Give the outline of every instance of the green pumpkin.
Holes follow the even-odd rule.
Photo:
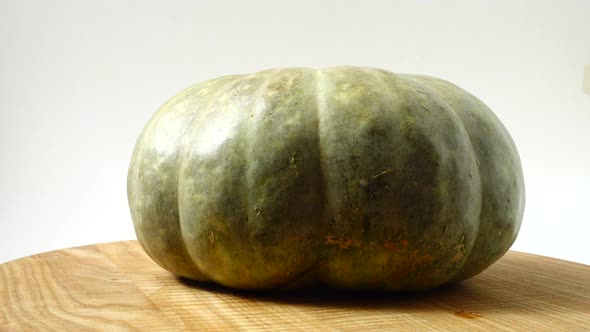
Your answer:
[[[269,70],[249,75],[226,76],[195,85],[172,98],[152,117],[137,142],[128,173],[128,199],[137,237],[147,254],[164,268],[180,276],[245,289],[309,287],[395,291],[422,290],[475,276],[501,257],[514,242],[521,224],[525,201],[523,175],[517,150],[507,130],[487,106],[464,90],[444,80],[426,76],[398,74],[374,68],[338,67],[319,70],[295,68]]]

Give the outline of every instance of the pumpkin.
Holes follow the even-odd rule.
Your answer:
[[[225,76],[192,86],[166,102],[146,125],[137,142],[128,172],[128,199],[137,237],[147,254],[159,265],[179,276],[244,289],[323,287],[353,290],[404,291],[423,290],[472,277],[491,265],[509,249],[519,231],[525,202],[523,174],[515,144],[504,126],[488,107],[468,92],[446,81],[428,76],[397,74],[374,68],[338,67],[318,70],[298,68],[274,69],[248,75]]]

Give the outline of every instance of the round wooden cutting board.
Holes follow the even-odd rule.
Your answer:
[[[152,262],[135,240],[60,250],[27,257],[0,265],[0,330],[57,330],[186,330],[207,331],[262,330],[282,331],[291,330],[314,331],[475,331],[479,330],[532,331],[590,331],[590,266],[517,252],[510,252],[485,272],[465,282],[424,293],[410,295],[351,293],[316,291],[285,293],[258,293],[232,290],[222,287],[179,279]]]

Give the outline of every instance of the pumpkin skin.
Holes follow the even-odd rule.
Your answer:
[[[509,133],[489,108],[472,95],[447,81],[425,76],[397,74],[375,68],[337,67],[319,70],[295,68],[269,70],[249,75],[226,76],[198,84],[173,97],[152,117],[137,141],[128,173],[128,198],[137,238],[148,255],[162,267],[178,275],[199,281],[211,281],[230,287],[248,289],[323,287],[357,290],[408,291],[423,290],[472,277],[500,258],[514,242],[521,223],[525,201],[523,174],[517,150]]]

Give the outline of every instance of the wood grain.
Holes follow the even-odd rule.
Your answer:
[[[281,293],[256,293],[232,290],[209,284],[201,284],[177,278],[153,263],[134,240],[67,249],[31,256],[0,265],[0,330],[16,331],[29,330],[187,330],[210,331],[242,329],[246,330],[363,331],[391,330],[402,331],[481,331],[485,330],[524,331],[590,331],[590,266],[512,251],[485,272],[471,280],[425,293],[400,295],[388,294],[344,293],[324,291]]]

